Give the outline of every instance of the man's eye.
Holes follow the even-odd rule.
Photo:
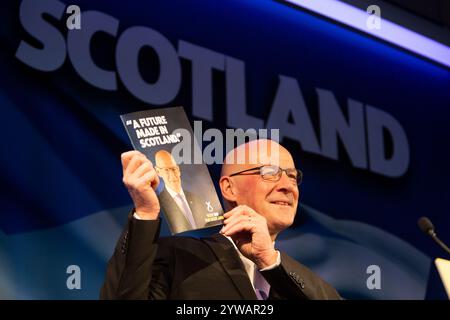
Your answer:
[[[293,179],[297,179],[297,171],[295,170],[290,170],[286,171],[286,173],[288,177]]]

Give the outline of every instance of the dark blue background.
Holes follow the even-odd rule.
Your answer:
[[[280,75],[292,76],[298,80],[317,133],[318,128],[316,88],[331,90],[344,110],[350,98],[386,111],[400,122],[408,137],[411,156],[409,170],[402,178],[392,179],[352,167],[344,149],[340,148],[340,160],[336,161],[307,153],[294,141],[285,141],[305,175],[301,196],[302,202],[335,218],[362,221],[392,233],[416,247],[432,258],[444,253],[418,230],[416,220],[425,214],[432,219],[442,240],[449,243],[450,153],[448,141],[450,134],[450,73],[448,69],[334,23],[278,2],[249,0],[205,1],[72,1],[84,10],[99,10],[120,19],[119,35],[130,26],[143,25],[159,31],[177,48],[179,38],[246,62],[247,112],[251,115],[267,119]],[[0,229],[8,235],[60,225],[99,211],[130,204],[130,200],[121,183],[120,153],[131,148],[118,114],[157,107],[135,100],[120,83],[118,92],[107,92],[90,86],[79,77],[67,58],[63,67],[54,72],[46,73],[31,69],[14,57],[20,40],[32,41],[19,23],[19,0],[0,3],[1,14],[0,91],[4,97],[1,102],[2,120],[0,131],[3,138],[0,168],[2,181]],[[214,121],[203,126],[225,129],[224,73],[214,72]],[[115,69],[114,58],[116,39],[108,36],[98,36],[92,50],[95,60],[105,68]],[[176,99],[163,107],[184,105],[192,122],[197,119],[191,114],[191,67],[187,60],[182,59],[183,75],[182,88]],[[210,166],[213,180],[217,180],[220,167]],[[64,23],[51,20],[65,34]],[[152,61],[141,61],[144,66]]]

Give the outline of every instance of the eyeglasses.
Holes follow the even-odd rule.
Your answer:
[[[264,165],[257,167],[248,169],[231,174],[230,177],[238,175],[254,175],[259,174],[264,180],[273,181],[279,181],[282,175],[283,170],[289,178],[298,185],[302,183],[303,174],[300,170],[295,168],[291,168],[283,169],[277,166],[273,165]],[[251,171],[259,170],[256,172],[251,173]]]

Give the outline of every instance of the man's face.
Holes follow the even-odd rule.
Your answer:
[[[291,179],[289,179],[284,171],[279,181],[271,181],[265,180],[259,175],[239,175],[231,177],[236,190],[236,201],[237,205],[247,205],[266,218],[270,234],[276,234],[290,226],[293,222],[297,210],[299,195],[299,190],[296,182]],[[295,167],[293,160],[289,152],[285,148],[280,148],[279,159],[279,166],[284,169]],[[259,166],[257,165],[247,165],[241,168],[243,170]],[[270,163],[262,163],[259,165],[265,165]]]
[[[176,163],[174,159],[169,155],[164,155],[157,158],[156,163],[157,166],[156,169],[158,175],[163,178],[165,184],[171,189],[177,192],[180,192],[181,186],[181,175],[179,167]]]

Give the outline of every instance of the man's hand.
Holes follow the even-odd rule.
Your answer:
[[[224,214],[224,226],[221,231],[221,233],[232,238],[240,252],[246,257],[255,263],[260,270],[276,263],[278,254],[274,247],[272,240],[269,233],[265,217],[257,213],[252,209],[246,206],[242,205],[231,210]]]
[[[160,210],[160,204],[155,191],[159,183],[159,178],[151,162],[145,155],[138,151],[130,151],[121,154],[121,158],[123,173],[123,182],[127,189],[134,203],[135,209],[140,218],[144,220],[157,220]]]

